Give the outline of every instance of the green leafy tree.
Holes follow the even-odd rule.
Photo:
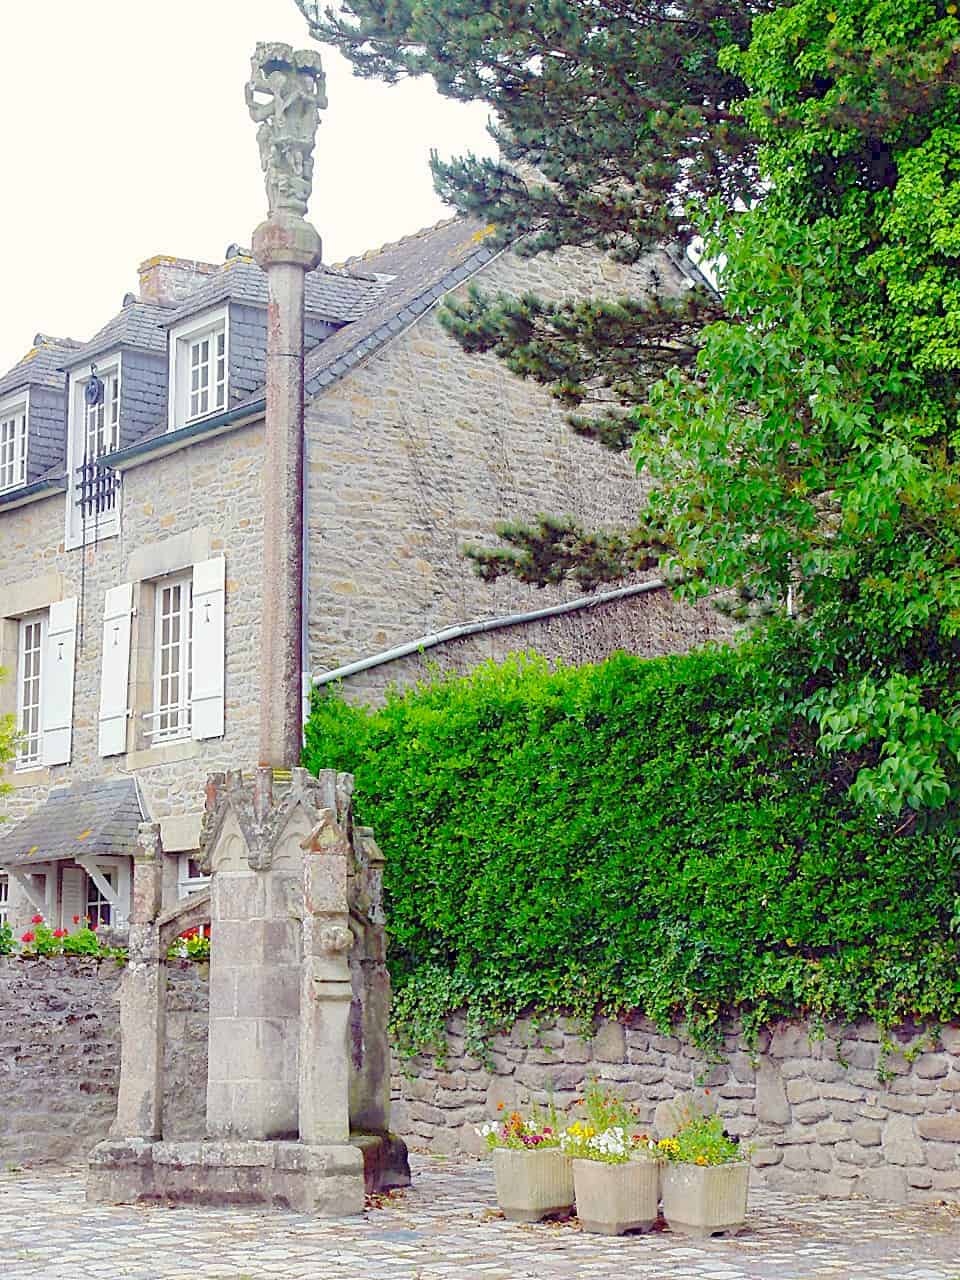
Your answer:
[[[490,21],[445,0],[417,5],[355,2],[342,17],[318,25],[318,36],[336,41],[365,75],[432,74],[451,96],[481,98],[495,107],[506,166],[467,161],[433,165],[442,191],[532,252],[566,243],[591,244],[630,260],[659,237],[704,234],[708,257],[719,265],[722,305],[705,290],[682,315],[660,306],[556,304],[475,296],[447,310],[446,324],[468,349],[495,351],[516,373],[546,383],[573,410],[613,395],[620,410],[580,416],[577,428],[620,450],[637,429],[636,459],[654,478],[652,495],[636,531],[590,532],[565,519],[509,527],[507,545],[476,556],[486,577],[508,572],[540,584],[571,575],[587,586],[659,559],[689,595],[726,587],[794,606],[796,635],[810,665],[802,696],[783,686],[792,709],[810,719],[865,805],[897,814],[906,830],[918,812],[944,809],[960,800],[960,692],[956,677],[960,623],[960,431],[957,370],[960,365],[960,184],[960,26],[956,3],[933,0],[803,0],[778,6],[505,4],[490,10]],[[540,172],[544,181],[507,176],[508,166]],[[654,84],[667,111],[645,100]]]
[[[734,216],[716,203],[706,219],[709,252],[719,260],[727,317],[705,329],[695,365],[665,376],[638,414],[637,461],[653,472],[655,485],[647,520],[673,548],[670,558],[688,593],[741,584],[783,600],[790,592],[799,607],[798,631],[811,640],[810,686],[796,707],[819,726],[821,748],[846,755],[853,767],[854,795],[870,807],[910,813],[943,808],[960,800],[960,688],[956,675],[960,619],[960,473],[957,462],[960,347],[957,258],[960,241],[951,218],[959,199],[960,26],[954,4],[804,1],[757,19],[749,47],[721,54],[721,62],[740,71],[753,92],[743,108],[762,140],[761,164],[771,190],[759,208]]]

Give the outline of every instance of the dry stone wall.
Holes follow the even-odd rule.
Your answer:
[[[115,963],[63,957],[28,961],[0,957],[0,1163],[30,1165],[81,1159],[106,1135],[115,1113],[120,1061],[118,988],[122,971]],[[166,1065],[167,1093],[163,1123],[171,1137],[197,1137],[203,1132],[206,1072],[208,991],[203,967],[170,965],[168,969],[168,1009]]]
[[[714,1062],[679,1036],[665,1035],[646,1019],[635,1017],[618,1022],[604,1021],[587,1040],[574,1023],[562,1019],[520,1023],[490,1042],[484,1059],[468,1052],[463,1018],[451,1019],[446,1060],[425,1056],[394,1063],[392,1127],[412,1145],[441,1153],[482,1151],[474,1126],[533,1100],[571,1109],[585,1082],[594,1077],[615,1087],[636,1105],[640,1123],[656,1133],[665,1106],[681,1095],[722,1114],[727,1129],[753,1145],[754,1179],[776,1188],[843,1198],[856,1195],[902,1203],[960,1202],[960,1024],[927,1031],[905,1026],[886,1048],[877,1025],[866,1021],[812,1038],[805,1024],[780,1024],[751,1049],[734,1029],[727,1035],[721,1060]],[[106,1133],[114,1113],[119,1066],[118,969],[115,965],[68,958],[27,962],[0,957],[0,1162],[30,1164],[82,1158]],[[204,1132],[208,991],[204,966],[168,965],[165,1133],[170,1138],[199,1138]]]
[[[394,1075],[393,1125],[411,1144],[442,1153],[483,1150],[474,1127],[506,1110],[552,1097],[558,1107],[572,1109],[583,1084],[593,1076],[617,1089],[636,1105],[640,1123],[655,1133],[664,1120],[663,1106],[683,1094],[723,1116],[726,1128],[753,1146],[754,1179],[775,1188],[842,1198],[858,1195],[901,1203],[960,1202],[960,1024],[921,1036],[918,1028],[905,1028],[887,1052],[875,1023],[826,1028],[823,1037],[811,1037],[805,1025],[785,1024],[763,1034],[753,1051],[734,1030],[727,1035],[722,1060],[716,1063],[678,1036],[665,1035],[644,1018],[602,1023],[593,1039],[584,1039],[574,1024],[563,1021],[518,1022],[510,1033],[494,1037],[485,1062],[467,1051],[463,1019],[451,1020],[446,1060],[418,1056]]]

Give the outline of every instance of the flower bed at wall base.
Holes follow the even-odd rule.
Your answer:
[[[53,928],[47,923],[43,915],[38,913],[33,916],[28,928],[16,937],[8,924],[0,929],[0,955],[18,955],[25,959],[63,955],[87,956],[122,960],[126,958],[126,948],[106,944],[87,921],[78,916],[73,917],[73,929]]]
[[[553,668],[531,655],[482,666],[466,678],[436,678],[369,710],[318,692],[306,730],[306,766],[352,771],[358,820],[373,824],[385,855],[395,1035],[405,1049],[442,1048],[445,1016],[465,1009],[472,1046],[524,1013],[569,1013],[589,1025],[596,1014],[638,1009],[666,1028],[682,1021],[698,1044],[715,1043],[722,1017],[734,1011],[749,1035],[780,1017],[845,1022],[868,1016],[887,1028],[912,1017],[932,1024],[960,1017],[960,826],[953,810],[923,824],[915,815],[881,816],[856,809],[848,794],[851,767],[842,755],[820,753],[813,728],[784,713],[784,687],[802,687],[811,666],[804,641],[775,629],[742,645],[650,660],[620,654],[593,666]]]

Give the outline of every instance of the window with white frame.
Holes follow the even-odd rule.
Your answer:
[[[9,924],[10,899],[9,888],[9,877],[4,874],[0,874],[0,927]]]
[[[179,858],[178,881],[178,898],[183,899],[206,888],[210,883],[210,876],[202,870],[199,859],[190,854],[181,854]]]
[[[188,421],[205,416],[214,411],[224,408],[226,392],[226,336],[224,327],[220,328],[188,343],[190,379]]]
[[[43,655],[47,626],[46,613],[26,617],[20,620],[17,674],[17,738],[15,764],[16,769],[36,768],[43,762],[42,702]]]
[[[175,429],[224,410],[227,406],[228,386],[228,342],[227,311],[225,307],[201,319],[185,321],[172,330],[170,340],[170,430]]]
[[[18,487],[26,482],[27,438],[27,403],[25,399],[15,403],[0,406],[0,491]]]
[[[192,576],[186,575],[157,581],[155,596],[154,691],[150,736],[155,743],[191,736],[192,652],[193,614],[192,599]]]
[[[68,434],[70,500],[67,505],[66,545],[69,549],[115,535],[119,530],[119,474],[102,464],[101,459],[120,446],[121,356],[116,354],[75,370],[72,374]]]
[[[99,875],[106,881],[113,893],[113,900],[107,897],[101,888],[91,876],[86,875],[85,909],[83,914],[90,928],[114,923],[114,904],[118,890],[118,872],[116,868],[98,867]]]
[[[100,379],[99,400],[88,394],[88,388],[94,385],[92,376],[83,382],[84,405],[83,459],[92,463],[105,454],[113,451],[119,446],[119,370],[115,369],[105,373]]]

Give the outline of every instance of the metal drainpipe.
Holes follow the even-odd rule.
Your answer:
[[[661,579],[652,579],[640,584],[636,584],[598,595],[580,597],[574,600],[539,610],[503,616],[472,623],[461,624],[447,628],[374,655],[314,676],[312,682],[314,687],[320,687],[439,645],[447,641],[558,616],[638,595],[667,589],[667,583]]]

